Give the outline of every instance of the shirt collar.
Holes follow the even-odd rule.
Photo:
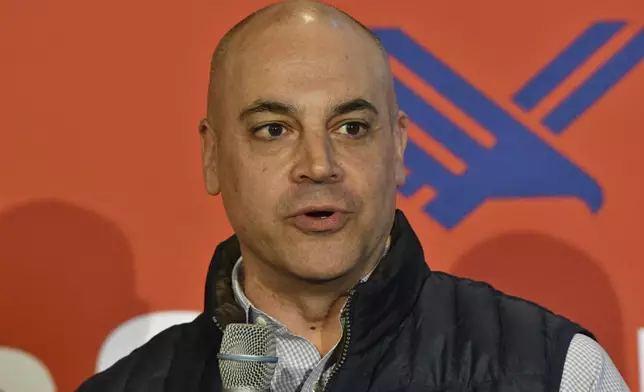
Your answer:
[[[272,320],[272,318],[253,306],[252,304],[245,294],[241,283],[243,271],[243,260],[240,255],[233,268],[232,273],[232,287],[236,302],[241,306],[245,313],[247,323],[254,322],[255,318],[259,315],[267,317]],[[389,249],[391,241],[391,237],[388,236],[385,247],[379,261],[364,277],[360,279],[360,284],[365,283],[370,277],[379,265],[380,260],[382,260],[387,253]]]
[[[234,295],[236,301],[243,309],[245,313],[246,317],[246,323],[250,323],[252,318],[251,311],[253,308],[251,302],[246,296],[242,287],[241,281],[243,270],[242,261],[242,257],[240,256],[234,266],[232,273],[232,287]]]

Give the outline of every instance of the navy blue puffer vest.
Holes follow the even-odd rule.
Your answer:
[[[397,211],[390,250],[368,282],[359,285],[353,290],[347,307],[345,333],[335,359],[339,363],[325,390],[354,392],[397,391],[441,392],[456,391],[558,391],[568,347],[573,336],[578,333],[593,336],[578,325],[539,306],[524,300],[506,295],[486,284],[431,271],[426,264],[420,243],[402,212]],[[168,329],[106,371],[87,381],[78,391],[85,392],[101,391],[110,392],[199,392],[221,391],[221,384],[216,357],[222,337],[221,329],[229,322],[244,322],[244,313],[234,301],[230,283],[232,267],[240,254],[237,238],[232,237],[218,246],[208,273],[204,312],[193,322]]]

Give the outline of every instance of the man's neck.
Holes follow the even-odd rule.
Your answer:
[[[243,286],[245,295],[256,308],[278,320],[288,328],[291,333],[305,338],[315,345],[322,356],[335,346],[342,334],[342,327],[340,323],[340,314],[352,288],[376,266],[382,255],[383,246],[367,262],[363,263],[346,275],[331,282],[321,284],[309,282],[277,270],[267,264],[244,258]]]

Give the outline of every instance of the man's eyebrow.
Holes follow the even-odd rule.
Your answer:
[[[239,119],[242,120],[251,115],[257,113],[267,112],[291,116],[294,117],[297,111],[296,107],[292,105],[281,102],[268,100],[255,100],[252,104],[241,111],[239,115]]]
[[[338,105],[334,107],[332,112],[333,116],[336,116],[346,114],[357,111],[361,111],[365,110],[370,111],[377,115],[378,111],[374,105],[368,101],[364,99],[360,98],[356,98]]]

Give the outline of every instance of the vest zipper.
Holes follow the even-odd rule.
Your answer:
[[[212,319],[219,330],[223,333],[224,331],[224,329],[219,322],[215,316],[213,316]]]
[[[331,382],[340,369],[344,364],[348,353],[348,349],[351,338],[351,305],[354,297],[356,293],[356,289],[352,289],[347,300],[345,308],[344,317],[345,320],[344,325],[344,330],[345,336],[344,341],[342,347],[342,351],[341,356],[331,373],[323,389],[323,392],[328,392]]]

